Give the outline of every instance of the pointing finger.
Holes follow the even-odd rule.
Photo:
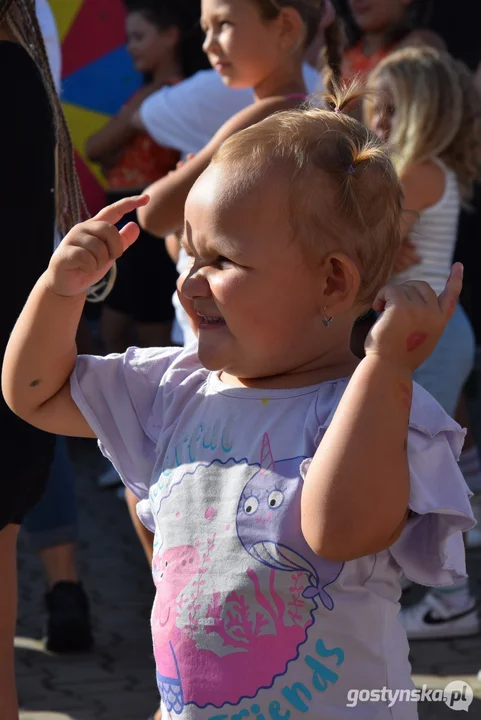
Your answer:
[[[115,225],[127,214],[135,210],[148,204],[150,197],[146,194],[133,197],[125,198],[101,210],[94,219],[103,221]]]

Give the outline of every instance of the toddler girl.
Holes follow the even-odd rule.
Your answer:
[[[374,101],[365,103],[366,123],[386,143],[404,187],[406,212],[401,225],[403,244],[396,260],[393,282],[424,280],[438,293],[442,291],[449,274],[454,253],[461,205],[471,199],[474,182],[481,177],[481,105],[472,74],[460,63],[447,54],[428,48],[410,48],[396,52],[381,62],[369,78],[369,88],[374,91]],[[475,345],[473,332],[464,310],[458,305],[433,353],[416,371],[414,379],[434,396],[449,415],[454,416],[464,385],[473,368]],[[449,637],[476,634],[479,629],[475,599],[469,593],[467,580],[460,580],[455,587],[428,594],[420,604],[402,613],[409,638]],[[438,619],[437,623],[428,622],[431,613]]]
[[[204,49],[213,67],[218,72],[226,86],[233,89],[252,88],[254,102],[222,125],[208,144],[196,155],[168,176],[159,179],[145,190],[152,199],[148,206],[139,208],[138,217],[141,228],[160,238],[182,230],[186,198],[194,183],[205,169],[222,142],[232,134],[257,122],[278,111],[297,107],[305,101],[308,93],[305,82],[305,57],[315,46],[319,47],[319,36],[328,22],[329,28],[325,38],[325,53],[327,61],[326,80],[328,84],[339,74],[339,43],[335,29],[340,21],[333,20],[332,6],[325,0],[220,0],[202,0],[201,24],[205,34]],[[195,341],[188,320],[175,296],[174,303],[184,337],[184,345]],[[188,265],[188,258],[184,249],[180,248],[177,266],[180,275]],[[133,505],[133,498],[127,493],[129,505]]]
[[[139,229],[131,222],[119,233],[114,226],[122,215],[149,202],[146,196],[118,202],[68,233],[32,293],[11,336],[4,365],[3,390],[10,407],[29,422],[51,432],[98,438],[102,449],[140,500],[138,515],[155,534],[153,572],[157,592],[151,619],[163,718],[280,720],[291,716],[327,720],[347,717],[417,718],[415,702],[390,705],[387,690],[412,689],[406,634],[398,620],[401,573],[423,584],[444,585],[466,575],[462,532],[473,526],[468,491],[457,465],[464,432],[425,391],[412,383],[412,372],[431,352],[455,308],[461,285],[461,268],[457,265],[439,299],[425,282],[383,288],[399,245],[402,192],[394,168],[373,134],[342,112],[353,97],[332,97],[336,112],[314,109],[281,112],[227,139],[190,193],[186,205],[183,244],[191,260],[179,283],[181,297],[198,335],[198,348],[135,349],[107,357],[76,356],[75,333],[88,289],[136,239]],[[366,357],[360,364],[349,351],[353,321],[373,303],[382,316],[366,341]],[[352,688],[379,690],[374,707],[356,704]]]

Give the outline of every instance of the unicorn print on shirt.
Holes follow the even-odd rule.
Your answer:
[[[294,662],[302,662],[301,649],[323,612],[334,610],[334,600],[326,588],[334,583],[344,564],[325,561],[314,554],[305,541],[300,530],[300,501],[303,482],[300,469],[305,456],[275,461],[269,439],[266,433],[258,445],[260,462],[252,463],[247,458],[207,461],[174,468],[167,488],[160,485],[150,494],[159,537],[154,549],[153,568],[157,594],[152,615],[152,625],[159,691],[169,715],[181,715],[188,705],[200,708],[233,712],[244,699],[254,701],[260,691],[272,688],[277,679],[285,675]]]
[[[290,572],[300,571],[307,574],[309,584],[303,592],[304,597],[319,597],[325,608],[332,611],[334,604],[331,596],[324,589],[336,580],[342,569],[343,563],[324,560],[318,556],[310,549],[302,536],[294,531],[301,526],[300,517],[300,495],[303,487],[299,481],[299,468],[305,458],[296,458],[274,462],[268,434],[263,439],[260,470],[247,484],[241,496],[237,511],[237,532],[246,551],[261,563],[278,570]],[[297,518],[293,518],[293,507],[298,509]]]

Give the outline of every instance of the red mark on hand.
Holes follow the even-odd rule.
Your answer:
[[[399,388],[401,392],[401,397],[403,406],[410,412],[411,406],[411,391],[409,387],[404,383],[400,383]]]
[[[406,341],[406,351],[411,352],[417,349],[424,343],[428,336],[427,333],[421,332],[414,332],[409,335]]]

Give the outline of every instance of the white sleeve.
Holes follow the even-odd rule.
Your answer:
[[[60,42],[55,18],[51,8],[47,0],[36,0],[36,12],[42,34],[44,39],[51,70],[54,80],[57,92],[60,93],[61,85],[62,59]]]
[[[147,133],[160,145],[177,149],[182,153],[198,153],[209,141],[228,119],[253,102],[252,90],[232,90],[227,88],[214,70],[199,71],[190,78],[174,86],[163,88],[146,99],[140,109],[140,116]]]

